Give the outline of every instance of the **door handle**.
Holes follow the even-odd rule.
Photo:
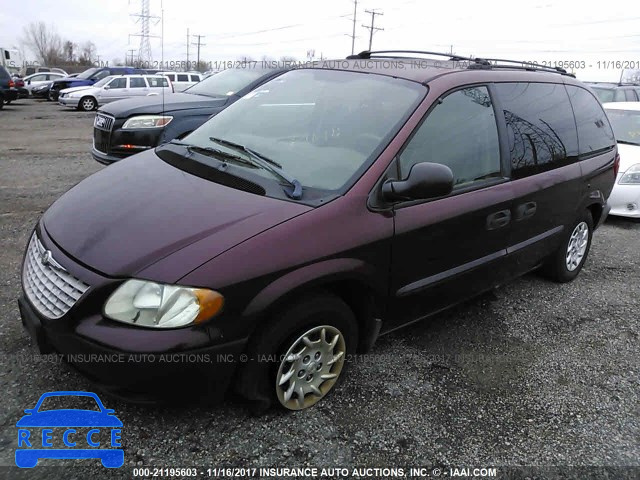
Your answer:
[[[486,226],[487,230],[493,230],[498,229],[504,227],[510,223],[511,217],[511,211],[507,209],[507,210],[498,211],[488,216],[487,219]]]
[[[534,215],[537,209],[537,205],[536,202],[528,202],[518,206],[516,209],[516,213],[515,217],[516,221],[522,220],[530,217]]]

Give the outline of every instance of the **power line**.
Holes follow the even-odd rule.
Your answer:
[[[375,16],[378,15],[384,15],[383,13],[375,11],[377,10],[375,9],[372,10],[365,10],[365,12],[371,14],[371,26],[368,26],[363,24],[362,26],[370,30],[369,47],[369,52],[372,48],[372,40],[374,31],[377,31],[384,30],[384,28],[374,27],[375,21]]]

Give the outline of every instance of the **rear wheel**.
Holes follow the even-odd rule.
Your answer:
[[[261,413],[275,403],[289,410],[301,410],[313,406],[333,390],[339,379],[344,377],[347,355],[355,351],[358,333],[355,316],[347,304],[337,296],[327,293],[317,293],[301,299],[273,316],[270,322],[254,334],[252,344],[248,352],[249,363],[245,364],[237,386],[240,393],[252,402],[254,412]]]
[[[593,229],[593,221],[591,213],[585,210],[576,221],[572,223],[565,233],[563,240],[557,251],[549,257],[542,270],[545,275],[555,281],[563,283],[573,280],[580,272],[583,267],[588,255],[591,244]]]
[[[97,101],[92,97],[89,96],[81,98],[77,108],[83,111],[92,111],[96,109],[97,107]]]

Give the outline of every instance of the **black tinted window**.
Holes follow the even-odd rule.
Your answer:
[[[198,82],[200,81],[200,77],[197,75],[190,75],[191,81],[194,82]]]
[[[399,158],[401,177],[406,178],[412,166],[420,162],[431,162],[445,164],[452,170],[456,186],[487,178],[500,176],[500,153],[496,122],[494,112],[487,87],[474,87],[460,90],[450,94],[431,112],[404,149]]]
[[[572,109],[564,85],[560,84],[528,83],[503,83],[494,85],[503,109],[507,127],[512,173],[512,178],[520,178],[563,166],[577,160],[578,150],[576,128]]]
[[[4,67],[0,67],[0,78],[9,78],[10,76],[8,72]]]
[[[182,74],[178,74],[177,77],[177,81],[182,82],[188,82],[189,80],[189,76],[187,75]]]
[[[603,152],[615,145],[614,135],[608,120],[601,106],[590,92],[582,88],[568,85],[567,89],[574,111],[578,132],[579,151],[580,155],[591,154],[595,152]]]

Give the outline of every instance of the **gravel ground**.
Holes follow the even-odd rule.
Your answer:
[[[558,285],[531,274],[489,294],[421,323],[381,338],[370,356],[353,365],[341,388],[312,410],[294,414],[273,411],[261,417],[253,417],[243,408],[231,402],[212,407],[166,407],[133,405],[114,400],[106,401],[123,422],[124,465],[156,467],[212,467],[230,465],[250,467],[429,466],[462,467],[513,466],[608,466],[637,468],[617,471],[615,477],[640,475],[640,349],[638,345],[640,282],[640,223],[612,218],[595,235],[588,262],[576,282]],[[20,290],[20,263],[30,230],[43,211],[62,193],[87,176],[103,168],[89,157],[93,114],[73,111],[47,102],[23,100],[0,111],[0,285],[1,406],[0,465],[7,478],[110,478],[123,474],[104,469],[94,460],[77,461],[63,471],[53,468],[25,471],[12,468],[17,440],[15,424],[25,408],[31,408],[42,393],[54,390],[91,390],[91,385],[64,364],[36,361],[32,343],[21,327],[16,300]],[[60,462],[43,460],[41,465],[56,465]]]

